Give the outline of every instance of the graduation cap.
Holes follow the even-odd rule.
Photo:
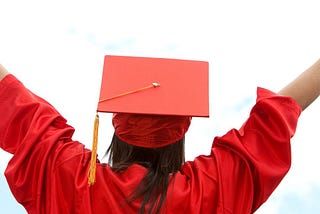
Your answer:
[[[176,59],[144,57],[122,56],[106,55],[104,61],[104,63],[100,94],[95,122],[91,162],[88,184],[90,185],[94,183],[95,168],[97,151],[97,140],[99,119],[98,112],[106,112],[115,113],[113,117],[113,123],[117,136],[124,141],[137,146],[148,147],[157,147],[164,146],[176,141],[176,139],[185,134],[189,126],[191,117],[209,117],[209,84],[208,71],[209,67],[208,62],[202,61]],[[150,141],[157,139],[157,144]],[[134,135],[129,131],[134,130]]]

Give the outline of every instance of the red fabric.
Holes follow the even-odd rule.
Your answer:
[[[113,172],[107,164],[97,164],[97,172],[96,183],[90,188],[87,183],[87,177],[91,152],[78,142],[71,139],[74,130],[66,122],[54,108],[45,101],[30,92],[10,74],[0,84],[0,147],[14,155],[5,172],[11,190],[18,202],[22,204],[30,214],[35,213],[82,213],[86,214],[95,213],[117,213],[136,214],[140,204],[140,200],[128,205],[123,201],[145,174],[146,169],[139,165],[133,165],[124,172],[120,173]],[[253,108],[248,119],[239,130],[233,129],[223,136],[215,137],[210,156],[198,156],[194,161],[186,163],[176,175],[169,187],[166,205],[166,213],[253,213],[270,195],[290,168],[290,139],[294,133],[301,108],[290,98],[280,97],[267,90],[259,88],[257,103]]]
[[[115,134],[123,141],[132,145],[148,148],[156,148],[166,146],[170,144],[174,143],[183,138],[189,127],[191,121],[191,117],[185,116],[169,116],[147,115],[135,114],[119,113],[115,113],[112,118],[112,122],[115,129]]]
[[[209,117],[209,63],[204,61],[144,57],[126,56],[106,55],[104,61],[103,72],[101,81],[100,98],[101,102],[98,102],[97,110],[100,112],[115,112],[156,115],[181,115]],[[107,99],[109,98],[137,90],[149,86],[155,82],[161,85],[158,87],[153,87],[148,89],[118,97],[114,99]]]

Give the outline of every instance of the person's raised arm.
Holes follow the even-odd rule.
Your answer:
[[[0,63],[0,82],[8,73],[8,72]]]
[[[320,59],[316,62],[310,67],[305,71],[302,73],[294,80],[278,92],[278,94],[286,96],[289,96],[296,100],[299,105],[301,106],[302,110],[306,109],[320,94]]]

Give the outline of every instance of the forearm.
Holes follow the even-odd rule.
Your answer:
[[[8,72],[0,63],[0,82],[8,73]]]
[[[319,60],[301,74],[294,80],[286,86],[281,90],[279,92],[280,95],[289,96],[296,100],[299,105],[301,106],[302,110],[306,109],[320,94],[320,60]]]

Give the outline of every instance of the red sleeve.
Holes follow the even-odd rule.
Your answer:
[[[24,87],[22,83],[16,79],[13,75],[7,75],[0,83],[0,131],[0,144],[1,148],[8,152],[14,154],[24,143],[32,144],[37,141],[40,136],[52,125],[57,126],[57,128],[65,128],[63,135],[70,138],[74,132],[73,128],[66,125],[66,120],[47,102]]]
[[[252,213],[257,210],[262,203],[264,203],[278,185],[289,170],[291,163],[291,159],[290,140],[295,132],[298,119],[301,112],[301,108],[292,98],[280,96],[266,89],[258,88],[257,93],[257,100],[247,120],[239,130],[234,129],[230,131],[223,136],[214,138],[211,154],[208,156],[199,156],[195,160],[184,165],[183,172],[189,178],[188,185],[192,192],[190,202],[194,207],[191,209],[197,209],[208,212],[227,213]]]
[[[52,211],[52,203],[54,203],[53,194],[58,194],[51,191],[57,182],[55,172],[58,165],[78,155],[80,158],[74,158],[73,167],[80,167],[80,160],[84,151],[84,146],[79,143],[72,143],[71,138],[75,129],[66,124],[66,120],[47,102],[43,99],[34,94],[27,89],[12,75],[7,75],[0,83],[0,147],[6,151],[14,154],[7,167],[5,174],[11,190],[17,201],[23,205],[29,213],[34,213],[36,209],[38,213],[44,213],[50,209]],[[72,189],[67,189],[68,186],[73,187],[72,182],[69,186],[67,182],[72,181],[76,170],[67,171],[71,174],[70,179],[64,181],[66,184],[65,189],[72,193]],[[62,201],[67,205],[69,199],[63,197]],[[61,193],[65,190],[60,189]]]
[[[219,175],[221,196],[225,206],[231,209],[241,209],[242,204],[250,204],[251,208],[250,212],[257,210],[262,203],[264,203],[278,185],[289,170],[291,163],[291,156],[290,139],[294,135],[301,110],[300,106],[291,98],[278,95],[272,92],[262,88],[258,88],[256,105],[252,109],[248,119],[239,130],[232,130],[222,137],[217,137],[214,142],[212,152],[216,157],[218,164],[218,173]]]

